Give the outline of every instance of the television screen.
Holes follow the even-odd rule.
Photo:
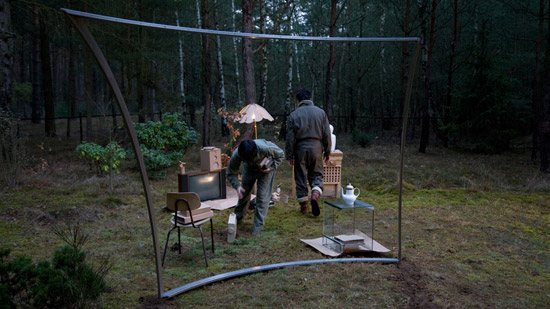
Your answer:
[[[218,199],[226,199],[225,169],[219,169],[221,170],[191,172],[184,174],[179,174],[179,192],[193,192],[197,193],[202,201]]]
[[[220,185],[219,187],[220,179],[220,173],[209,173],[207,174],[203,174],[193,175],[189,177],[189,192],[196,192],[202,200],[208,200],[215,199],[219,198],[220,194]]]

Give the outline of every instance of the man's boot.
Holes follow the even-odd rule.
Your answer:
[[[299,203],[300,205],[300,212],[305,215],[309,214],[308,213],[308,202],[307,200]]]
[[[320,214],[320,209],[319,205],[320,201],[320,192],[316,190],[314,190],[311,192],[311,196],[312,214],[315,216],[319,216]]]

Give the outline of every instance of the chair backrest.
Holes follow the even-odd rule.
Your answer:
[[[166,206],[169,210],[174,211],[175,209],[175,205],[176,201],[180,198],[184,198],[189,204],[189,209],[194,210],[200,208],[201,204],[200,198],[198,194],[194,192],[171,192],[167,193],[166,200]],[[178,206],[178,211],[188,211],[187,206],[182,203]]]

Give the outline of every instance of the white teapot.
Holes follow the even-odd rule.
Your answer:
[[[359,196],[360,192],[359,188],[355,188],[350,184],[349,183],[346,187],[346,191],[344,195],[344,190],[342,187],[342,199],[344,200],[345,204],[349,206],[353,206],[354,203],[358,196]],[[355,190],[359,191],[357,192],[359,193],[355,194]]]

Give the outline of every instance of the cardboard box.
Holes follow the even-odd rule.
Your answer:
[[[328,163],[325,164],[325,166],[340,166],[342,165],[343,157],[343,152],[337,149],[335,151],[330,154]]]
[[[213,216],[213,212],[208,206],[208,210],[206,212],[195,215],[193,215],[193,222],[197,222],[202,220],[211,218]],[[192,222],[190,217],[179,214],[177,216],[177,220],[179,224],[188,224]],[[175,223],[173,222],[174,218],[174,215],[172,215],[171,223]]]
[[[342,167],[343,157],[343,152],[339,150],[336,150],[330,154],[329,161],[324,164],[323,183],[323,189],[324,187],[323,196],[328,197],[340,198],[341,196]]]
[[[222,149],[210,146],[208,147],[203,147],[200,151],[200,155],[201,171],[209,171],[216,170],[221,168],[221,150]]]
[[[324,183],[323,186],[323,197],[329,197],[340,198],[341,196],[341,188],[342,188],[340,183]]]
[[[195,216],[208,212],[211,210],[211,207],[201,203],[201,207],[193,210],[192,209],[191,213],[187,210],[178,211],[178,216],[190,217],[191,214],[193,214],[194,219],[195,217]]]

